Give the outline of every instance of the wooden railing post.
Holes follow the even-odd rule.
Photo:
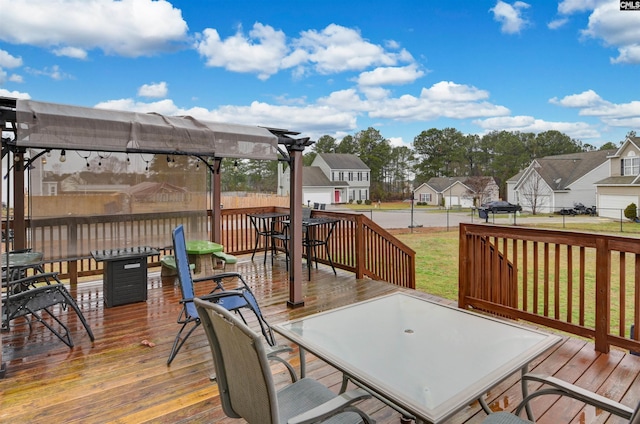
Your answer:
[[[598,237],[596,241],[596,298],[595,339],[595,350],[604,353],[608,353],[610,349],[609,341],[607,340],[610,326],[610,305],[611,293],[610,270],[611,264],[610,259],[609,244],[607,239],[603,237]]]
[[[459,269],[458,267],[459,279],[458,304],[459,308],[467,309],[466,299],[469,291],[469,274],[468,270],[470,263],[468,256],[469,252],[468,239],[466,232],[465,224],[460,224],[459,233]]]
[[[355,270],[356,278],[360,279],[364,278],[365,272],[365,262],[364,260],[365,256],[363,239],[364,229],[363,218],[362,220],[363,215],[357,215],[356,219],[355,256]]]

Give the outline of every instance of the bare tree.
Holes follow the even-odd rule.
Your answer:
[[[525,181],[519,190],[520,197],[523,207],[527,207],[531,210],[533,215],[536,215],[537,213],[542,207],[547,205],[549,198],[548,187],[541,176],[537,172],[533,172]]]
[[[490,183],[494,182],[492,177],[484,176],[474,176],[469,178],[464,182],[470,189],[468,194],[472,195],[474,199],[474,204],[478,206],[491,200],[492,196],[492,189],[495,185]]]

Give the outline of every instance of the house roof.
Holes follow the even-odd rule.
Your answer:
[[[437,192],[443,192],[456,183],[464,184],[469,177],[431,177],[426,184]]]
[[[607,161],[608,157],[615,153],[615,150],[599,150],[595,151],[583,152],[545,157],[534,160],[531,165],[551,189],[555,191],[569,189],[572,184]]]
[[[329,187],[348,186],[348,183],[343,181],[330,181],[324,173],[320,167],[314,166],[309,166],[303,168],[303,187]]]
[[[324,160],[331,169],[339,170],[340,169],[358,169],[367,170],[371,169],[357,156],[352,154],[324,153],[317,154]]]
[[[169,183],[165,182],[143,182],[129,188],[128,193],[135,197],[146,197],[151,196],[158,193],[186,193],[187,191],[185,188],[179,187]]]
[[[640,182],[637,181],[638,177],[636,176],[611,176],[597,182],[596,185],[631,185],[633,184],[640,185]]]

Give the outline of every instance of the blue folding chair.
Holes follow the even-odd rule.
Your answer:
[[[176,268],[182,294],[182,298],[180,302],[183,306],[177,321],[181,326],[175,338],[167,363],[169,366],[192,332],[201,324],[199,314],[192,300],[197,297],[218,304],[228,310],[238,313],[242,320],[247,323],[242,312],[251,311],[255,316],[267,343],[268,357],[284,364],[287,368],[293,381],[298,380],[295,371],[287,361],[277,355],[284,352],[292,352],[292,347],[277,345],[271,328],[262,314],[254,295],[240,274],[236,272],[221,273],[210,276],[193,279],[189,265],[183,226],[180,225],[173,230],[173,244]],[[195,294],[194,283],[204,281],[215,281],[215,287],[210,293],[200,296]],[[223,284],[223,280],[233,278],[241,283],[237,288],[226,290]]]

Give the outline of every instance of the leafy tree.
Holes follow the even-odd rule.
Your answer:
[[[583,151],[581,144],[577,141],[572,139],[567,135],[555,130],[551,130],[537,134],[529,146],[531,154],[531,159],[570,153],[575,153]]]
[[[311,150],[317,153],[336,153],[338,146],[336,139],[328,135],[323,135],[314,143]]]
[[[352,135],[346,135],[341,141],[338,145],[336,149],[335,153],[352,154],[358,154],[358,146]]]
[[[611,142],[607,142],[603,144],[598,150],[607,150],[616,149],[619,147],[614,144],[616,143]]]
[[[357,154],[360,158],[370,169],[371,176],[370,183],[370,197],[381,198],[384,194],[384,182],[386,178],[384,171],[390,156],[391,148],[389,141],[384,138],[379,131],[369,126],[368,129],[357,133],[353,138],[357,144],[358,148]]]
[[[463,156],[462,151],[464,148],[462,141],[463,137],[462,133],[452,128],[447,128],[443,130],[433,128],[422,132],[414,138],[413,144],[417,160],[416,171],[424,181],[432,177],[441,176],[453,176],[458,168],[455,164],[460,162]]]

